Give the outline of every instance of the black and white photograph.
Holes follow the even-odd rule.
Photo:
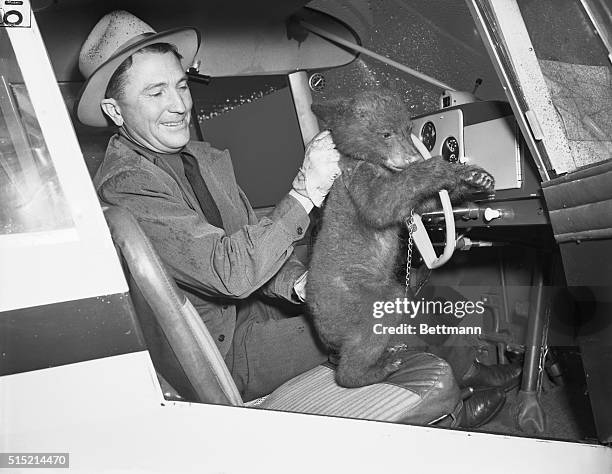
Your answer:
[[[42,472],[72,473],[335,474],[408,472],[486,474],[612,474],[612,1],[597,0],[0,0],[0,474]]]

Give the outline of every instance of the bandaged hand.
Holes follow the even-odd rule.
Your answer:
[[[320,207],[322,203],[329,191],[334,181],[341,173],[338,163],[341,155],[335,148],[330,132],[326,130],[315,136],[306,148],[304,161],[297,174],[293,182],[293,190],[299,194],[309,199],[315,206]]]

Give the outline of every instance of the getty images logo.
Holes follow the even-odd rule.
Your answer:
[[[0,0],[0,27],[31,27],[31,9],[29,0]]]

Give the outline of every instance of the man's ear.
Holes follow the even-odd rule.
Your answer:
[[[119,127],[123,126],[124,121],[121,112],[120,107],[116,100],[112,98],[106,98],[101,101],[101,107],[104,113]]]

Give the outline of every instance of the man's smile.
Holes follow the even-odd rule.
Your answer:
[[[161,122],[161,125],[168,127],[175,128],[182,128],[186,126],[187,126],[187,122],[185,118],[182,119],[178,121],[173,121]]]

